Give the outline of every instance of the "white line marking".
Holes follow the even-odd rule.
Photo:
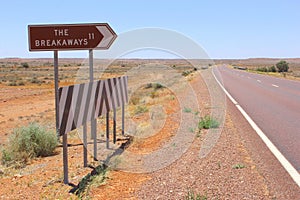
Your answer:
[[[273,84],[272,85],[272,86],[278,88],[280,86]]]
[[[213,71],[212,72],[212,73],[215,79],[225,93],[228,97],[235,105],[248,122],[256,132],[266,145],[273,154],[278,160],[298,186],[300,187],[300,175],[298,172],[291,164],[282,154],[277,148],[268,138],[263,132],[256,124],[251,118],[244,110],[241,106],[237,104],[237,102],[227,91],[220,83],[217,79]]]
[[[261,83],[261,80],[257,80],[257,82]]]
[[[212,72],[215,79],[225,93],[232,102],[236,105],[237,103],[235,100],[227,91],[223,86],[217,79],[214,73]]]

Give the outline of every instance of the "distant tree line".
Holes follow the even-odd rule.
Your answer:
[[[281,61],[280,61],[277,63],[276,63],[275,67],[274,65],[270,67],[260,67],[256,69],[256,71],[265,72],[288,72],[289,68],[289,66],[287,62],[283,60]]]

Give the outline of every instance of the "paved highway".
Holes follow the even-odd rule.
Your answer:
[[[240,70],[232,69],[225,66],[214,68],[213,71],[218,80],[222,83],[224,87],[260,128],[265,134],[299,173],[300,169],[300,82],[288,80],[262,75],[250,73]]]

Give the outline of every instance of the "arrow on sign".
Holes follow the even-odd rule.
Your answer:
[[[110,26],[106,23],[99,23],[95,24],[73,24],[51,25],[28,25],[29,47],[29,51],[36,51],[59,50],[73,50],[96,49],[108,49],[116,38],[117,36]]]
[[[100,42],[97,46],[96,49],[108,49],[114,41],[116,39],[117,35],[115,33],[108,24],[104,26],[97,26],[98,31],[99,29],[100,34],[104,35],[103,36],[102,40]]]

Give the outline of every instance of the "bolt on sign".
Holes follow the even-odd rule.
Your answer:
[[[31,51],[38,51],[61,50],[75,50],[98,49],[108,49],[116,38],[117,36],[110,26],[106,23],[94,23],[90,24],[75,24],[53,25],[28,25],[29,49]]]

